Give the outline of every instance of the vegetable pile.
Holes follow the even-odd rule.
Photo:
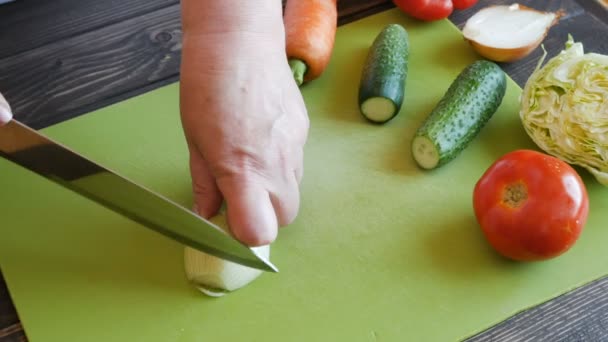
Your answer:
[[[608,184],[608,56],[583,53],[582,44],[573,42],[569,36],[567,48],[541,68],[546,52],[526,84],[521,98],[520,117],[526,131],[543,151],[514,150],[497,159],[482,175],[472,191],[474,212],[481,231],[489,244],[502,256],[519,261],[538,261],[554,258],[567,252],[577,241],[586,224],[589,211],[589,198],[584,182],[571,164],[577,164],[587,168],[603,183]],[[523,58],[540,45],[550,29],[559,19],[560,13],[543,12],[519,5],[507,6],[487,6],[471,17],[463,29],[463,37],[478,54],[485,58],[467,65],[455,79],[418,128],[410,142],[412,157],[421,169],[430,170],[443,166],[458,156],[476,137],[499,108],[506,92],[506,74],[494,61],[510,62]],[[358,103],[361,114],[372,123],[386,124],[402,111],[409,66],[410,43],[407,31],[397,24],[388,24],[376,37],[370,46],[361,74]],[[448,1],[395,1],[403,11],[411,16],[429,20],[444,18],[453,4]]]
[[[582,42],[574,42],[570,35],[565,49],[549,61],[544,67],[540,67],[546,55],[541,58],[537,67],[526,83],[521,98],[520,118],[526,131],[531,138],[541,149],[570,163],[579,165],[587,169],[602,185],[608,185],[608,56],[592,53],[584,54]]]
[[[495,63],[485,60],[478,60],[465,67],[453,82],[417,131],[411,143],[412,154],[417,164],[424,169],[432,169],[442,166],[453,159],[475,138],[499,107],[506,92],[506,75]],[[394,118],[400,111],[403,103],[408,74],[409,52],[409,37],[405,28],[397,24],[389,24],[378,34],[372,43],[362,69],[358,92],[358,103],[361,114],[372,123],[385,124]]]

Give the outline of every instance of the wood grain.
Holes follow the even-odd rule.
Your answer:
[[[54,44],[43,46],[0,59],[0,80],[1,90],[13,108],[16,118],[29,125],[36,128],[47,126],[117,101],[123,96],[136,90],[141,91],[141,86],[158,85],[163,84],[167,79],[176,80],[180,61],[181,33],[179,15],[179,4],[168,7],[109,26],[60,41]]]
[[[0,7],[0,58],[12,55],[94,30],[179,3],[179,0],[158,0],[136,1],[109,0],[105,1],[95,0],[20,0]],[[19,34],[24,31],[27,35]]]
[[[35,128],[42,128],[142,93],[178,80],[181,37],[178,0],[132,0],[128,1],[108,0],[20,0],[0,7],[0,89],[11,103],[18,119]],[[608,278],[604,278],[529,310],[525,311],[474,337],[469,341],[608,341]],[[542,10],[563,10],[565,15],[557,26],[552,28],[544,43],[550,57],[562,48],[568,33],[584,43],[587,51],[608,54],[608,13],[597,0],[523,0],[517,2]],[[0,274],[0,342],[25,341],[25,335]],[[394,6],[390,0],[339,0],[340,25],[362,18]],[[543,51],[538,50],[519,62],[500,65],[518,84],[523,85]],[[461,28],[467,18],[480,8],[490,4],[512,4],[505,0],[482,0],[470,10],[455,12],[449,19]]]
[[[516,341],[548,341],[555,342],[604,341],[608,340],[608,278],[603,278],[550,301],[514,316],[492,328],[467,340],[469,342]]]
[[[10,342],[25,341],[25,335],[14,306],[10,298],[9,293],[4,280],[0,272],[0,342]]]

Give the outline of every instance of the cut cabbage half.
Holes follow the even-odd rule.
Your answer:
[[[546,50],[525,85],[521,97],[520,118],[527,133],[542,150],[567,162],[585,168],[602,184],[608,186],[608,56],[595,53],[585,53],[582,43],[574,41],[570,34],[563,50],[541,67],[547,54]]]

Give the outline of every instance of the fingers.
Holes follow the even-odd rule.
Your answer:
[[[195,148],[190,148],[190,170],[191,174],[194,200],[194,211],[201,216],[205,218],[209,218],[216,215],[222,204],[222,196],[216,183],[215,179],[209,170],[207,164]]]
[[[294,176],[298,185],[302,183],[301,182],[303,177],[303,167],[299,167],[294,170]]]
[[[294,221],[299,211],[300,200],[299,185],[294,171],[286,185],[282,184],[278,190],[272,192],[268,191],[266,182],[259,176],[255,175],[226,178],[221,179],[217,182],[227,204],[227,211],[228,223],[233,234],[237,239],[250,246],[258,246],[270,244],[276,239],[279,227],[288,225]]]
[[[299,147],[301,148],[296,149],[294,153],[293,154],[294,166],[295,164],[294,170],[295,178],[298,185],[301,184],[304,172],[304,154],[303,147]]]
[[[294,174],[290,181],[281,188],[278,193],[270,193],[270,199],[275,212],[279,227],[280,226],[285,226],[291,224],[295,219],[298,213],[300,202],[299,184]]]
[[[267,245],[273,242],[277,236],[278,227],[291,224],[295,219],[298,213],[300,202],[299,183],[302,176],[301,154],[295,159],[299,161],[295,170],[283,177],[277,175],[271,180],[256,173],[242,173],[217,179],[212,174],[208,165],[196,148],[190,146],[190,167],[194,199],[194,211],[203,217],[210,218],[218,213],[223,201],[226,201],[228,224],[233,236],[240,241],[251,246]]]
[[[268,192],[263,186],[261,182],[257,182],[255,176],[251,176],[248,180],[246,176],[240,180],[233,177],[220,179],[218,183],[226,201],[227,207],[227,214],[228,224],[234,236],[240,241],[250,246],[258,246],[270,244],[276,239],[278,227],[277,217]]]
[[[9,122],[12,118],[12,114],[11,109],[8,103],[2,95],[0,92],[0,125],[3,125]]]
[[[285,226],[291,224],[295,219],[298,213],[300,204],[300,194],[299,187],[303,174],[303,148],[294,148],[290,150],[287,164],[294,168],[290,173],[288,167],[283,173],[275,176],[270,180],[274,182],[269,188],[271,189],[270,194],[271,201],[275,210],[279,226]]]

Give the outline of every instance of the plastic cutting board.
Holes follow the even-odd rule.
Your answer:
[[[485,243],[472,213],[472,190],[476,181],[495,159],[516,148],[535,148],[522,129],[517,112],[520,89],[512,80],[500,109],[476,139],[458,158],[440,169],[425,172],[416,167],[409,150],[411,136],[459,72],[478,57],[463,40],[459,30],[449,22],[415,23],[394,9],[339,27],[333,59],[323,77],[301,88],[311,117],[300,213],[295,223],[283,230],[271,250],[271,259],[281,269],[279,274],[266,273],[245,288],[221,298],[206,298],[184,279],[182,246],[8,162],[0,161],[1,216],[0,264],[30,341],[397,341],[455,341],[479,332],[524,309],[540,303],[607,273],[607,221],[608,191],[583,172],[591,200],[591,216],[579,241],[566,255],[548,262],[524,264],[510,262],[496,255]],[[190,208],[191,202],[187,155],[178,116],[178,84],[173,84],[43,130],[47,135]],[[364,58],[373,39],[389,23],[401,23],[410,33],[411,57],[404,105],[398,117],[386,125],[371,125],[357,111],[357,87]]]

